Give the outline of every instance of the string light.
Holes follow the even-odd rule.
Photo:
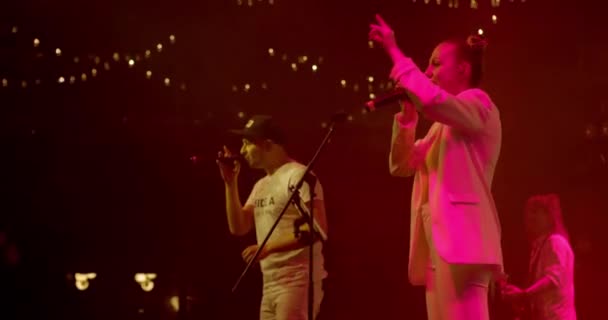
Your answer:
[[[179,298],[178,296],[173,296],[169,298],[169,305],[171,308],[171,310],[177,313],[180,309]]]
[[[497,17],[494,13],[494,15],[492,15],[492,20],[493,24],[497,24]]]
[[[480,28],[479,28],[477,32],[479,36],[480,35],[483,35],[484,34],[484,30]]]
[[[90,280],[96,279],[97,275],[96,273],[85,273],[87,274],[81,273],[75,273],[74,275],[75,285],[78,290],[83,291],[88,289],[90,285]]]
[[[134,279],[135,277],[135,281],[139,284],[143,291],[148,292],[152,291],[154,288],[154,284],[153,280],[157,278],[157,274],[153,273],[136,273]]]
[[[71,59],[76,65],[85,62],[90,62],[91,66],[83,66],[83,70],[77,71],[71,75],[51,75],[50,78],[56,80],[47,83],[66,84],[64,83],[75,84],[78,82],[87,82],[92,77],[94,78],[98,76],[100,68],[92,66],[103,64],[103,70],[108,71],[112,68],[110,63],[121,63],[122,59],[129,68],[135,68],[137,62],[142,60],[144,56],[137,54],[131,56],[128,54],[122,54],[116,51],[112,53],[104,63],[100,56],[92,54],[88,54],[88,59],[81,59],[81,57],[76,56]],[[61,57],[66,55],[66,52],[59,47],[51,47],[50,52],[46,52],[42,44],[41,39],[37,37],[32,37],[32,41],[33,47],[38,48],[34,55],[35,59],[42,59],[48,56],[54,56]],[[31,87],[32,84],[39,85],[42,83],[40,77],[34,78],[36,80],[29,81],[25,79],[13,79],[10,75],[3,78],[1,88],[21,88],[25,89]],[[160,77],[165,86],[171,86],[171,81],[170,77]],[[183,91],[187,91],[187,86],[185,82],[180,82],[177,88]],[[167,37],[173,45],[176,41],[176,37],[173,33]],[[145,58],[149,58],[152,54],[152,50],[145,50]],[[12,26],[11,31],[14,35],[19,31],[17,26]],[[157,50],[162,51],[162,43],[158,42],[156,46]],[[145,73],[148,79],[151,78],[150,71]],[[47,60],[51,63],[58,63],[54,60]],[[14,82],[16,86],[8,86]],[[52,70],[52,68],[45,68],[44,70]]]
[[[460,0],[447,0],[447,6],[450,8],[459,8],[459,6]],[[479,1],[477,0],[470,0],[470,8],[473,9],[478,9],[479,5]],[[495,8],[500,6],[501,2],[500,0],[489,0],[491,7]],[[434,3],[439,6],[441,6],[446,1],[439,0],[435,0]],[[423,3],[427,5],[431,3],[431,0],[424,0]],[[416,3],[419,1],[415,0],[412,0],[412,3]],[[521,0],[522,4],[526,2],[526,0]],[[243,1],[240,0],[236,2],[238,3]],[[514,2],[514,0],[510,0],[510,2]]]
[[[262,0],[257,0],[257,5],[263,4],[267,2],[270,5],[274,5],[275,1],[273,0],[266,0],[268,1]],[[249,7],[253,7],[255,3],[254,4],[254,0],[247,0],[247,6]],[[245,4],[243,0],[236,0],[237,7],[238,6],[244,6]]]
[[[151,79],[152,75],[152,71],[148,70],[146,72],[146,77],[147,79]]]
[[[312,67],[312,71],[314,72],[318,71],[318,66],[315,64],[313,64]]]

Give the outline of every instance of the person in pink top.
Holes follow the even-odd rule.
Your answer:
[[[510,283],[502,287],[502,293],[503,297],[520,305],[527,305],[526,311],[528,319],[539,320],[576,320],[576,315],[574,297],[574,255],[569,242],[569,237],[563,222],[559,197],[555,194],[546,194],[529,197],[525,207],[525,227],[531,246],[528,280],[527,287],[522,289]]]
[[[412,284],[426,286],[426,302],[428,318],[432,320],[481,320],[489,318],[488,303],[488,288],[493,275],[502,271],[502,253],[500,241],[500,225],[491,190],[492,181],[501,146],[501,122],[498,110],[487,93],[479,88],[482,76],[482,58],[486,43],[482,37],[470,37],[466,40],[450,40],[442,42],[434,49],[425,72],[421,71],[409,57],[397,46],[393,29],[377,14],[375,23],[370,25],[369,39],[381,45],[394,63],[390,76],[407,94],[408,98],[401,102],[402,111],[395,115],[389,159],[390,173],[396,176],[415,176],[411,202],[411,227],[408,275]],[[434,122],[423,138],[415,141],[418,114]]]

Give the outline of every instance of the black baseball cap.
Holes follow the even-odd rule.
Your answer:
[[[280,145],[285,144],[285,137],[281,129],[273,120],[271,116],[265,115],[253,115],[248,121],[243,129],[229,130],[231,132],[240,136],[244,138],[257,139],[268,139]]]

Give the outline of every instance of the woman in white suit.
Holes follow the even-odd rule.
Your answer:
[[[478,88],[482,75],[482,55],[487,42],[479,37],[470,37],[466,40],[451,40],[440,43],[432,52],[427,70],[423,72],[397,46],[393,30],[377,15],[377,23],[370,25],[369,39],[382,45],[393,63],[391,78],[406,91],[409,98],[402,102],[402,111],[395,115],[389,162],[391,174],[398,176],[415,175],[411,204],[411,227],[409,273],[410,282],[415,285],[426,285],[427,317],[432,320],[477,320],[488,319],[488,287],[493,274],[502,270],[502,253],[500,243],[500,225],[491,192],[491,185],[501,146],[501,124],[498,110],[487,93]],[[418,113],[434,122],[424,138],[415,140]]]

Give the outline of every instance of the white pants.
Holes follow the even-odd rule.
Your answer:
[[[449,264],[442,259],[437,252],[431,236],[431,220],[428,211],[422,214],[426,241],[429,247],[431,261],[427,270],[426,283],[426,297],[427,315],[429,320],[489,320],[488,299],[488,288],[492,273],[489,266],[479,265]]]
[[[260,320],[308,320],[308,284],[296,286],[288,286],[271,290],[265,291],[262,298],[260,310]],[[322,281],[314,282],[313,320],[317,317],[319,312],[324,293],[322,287]]]

